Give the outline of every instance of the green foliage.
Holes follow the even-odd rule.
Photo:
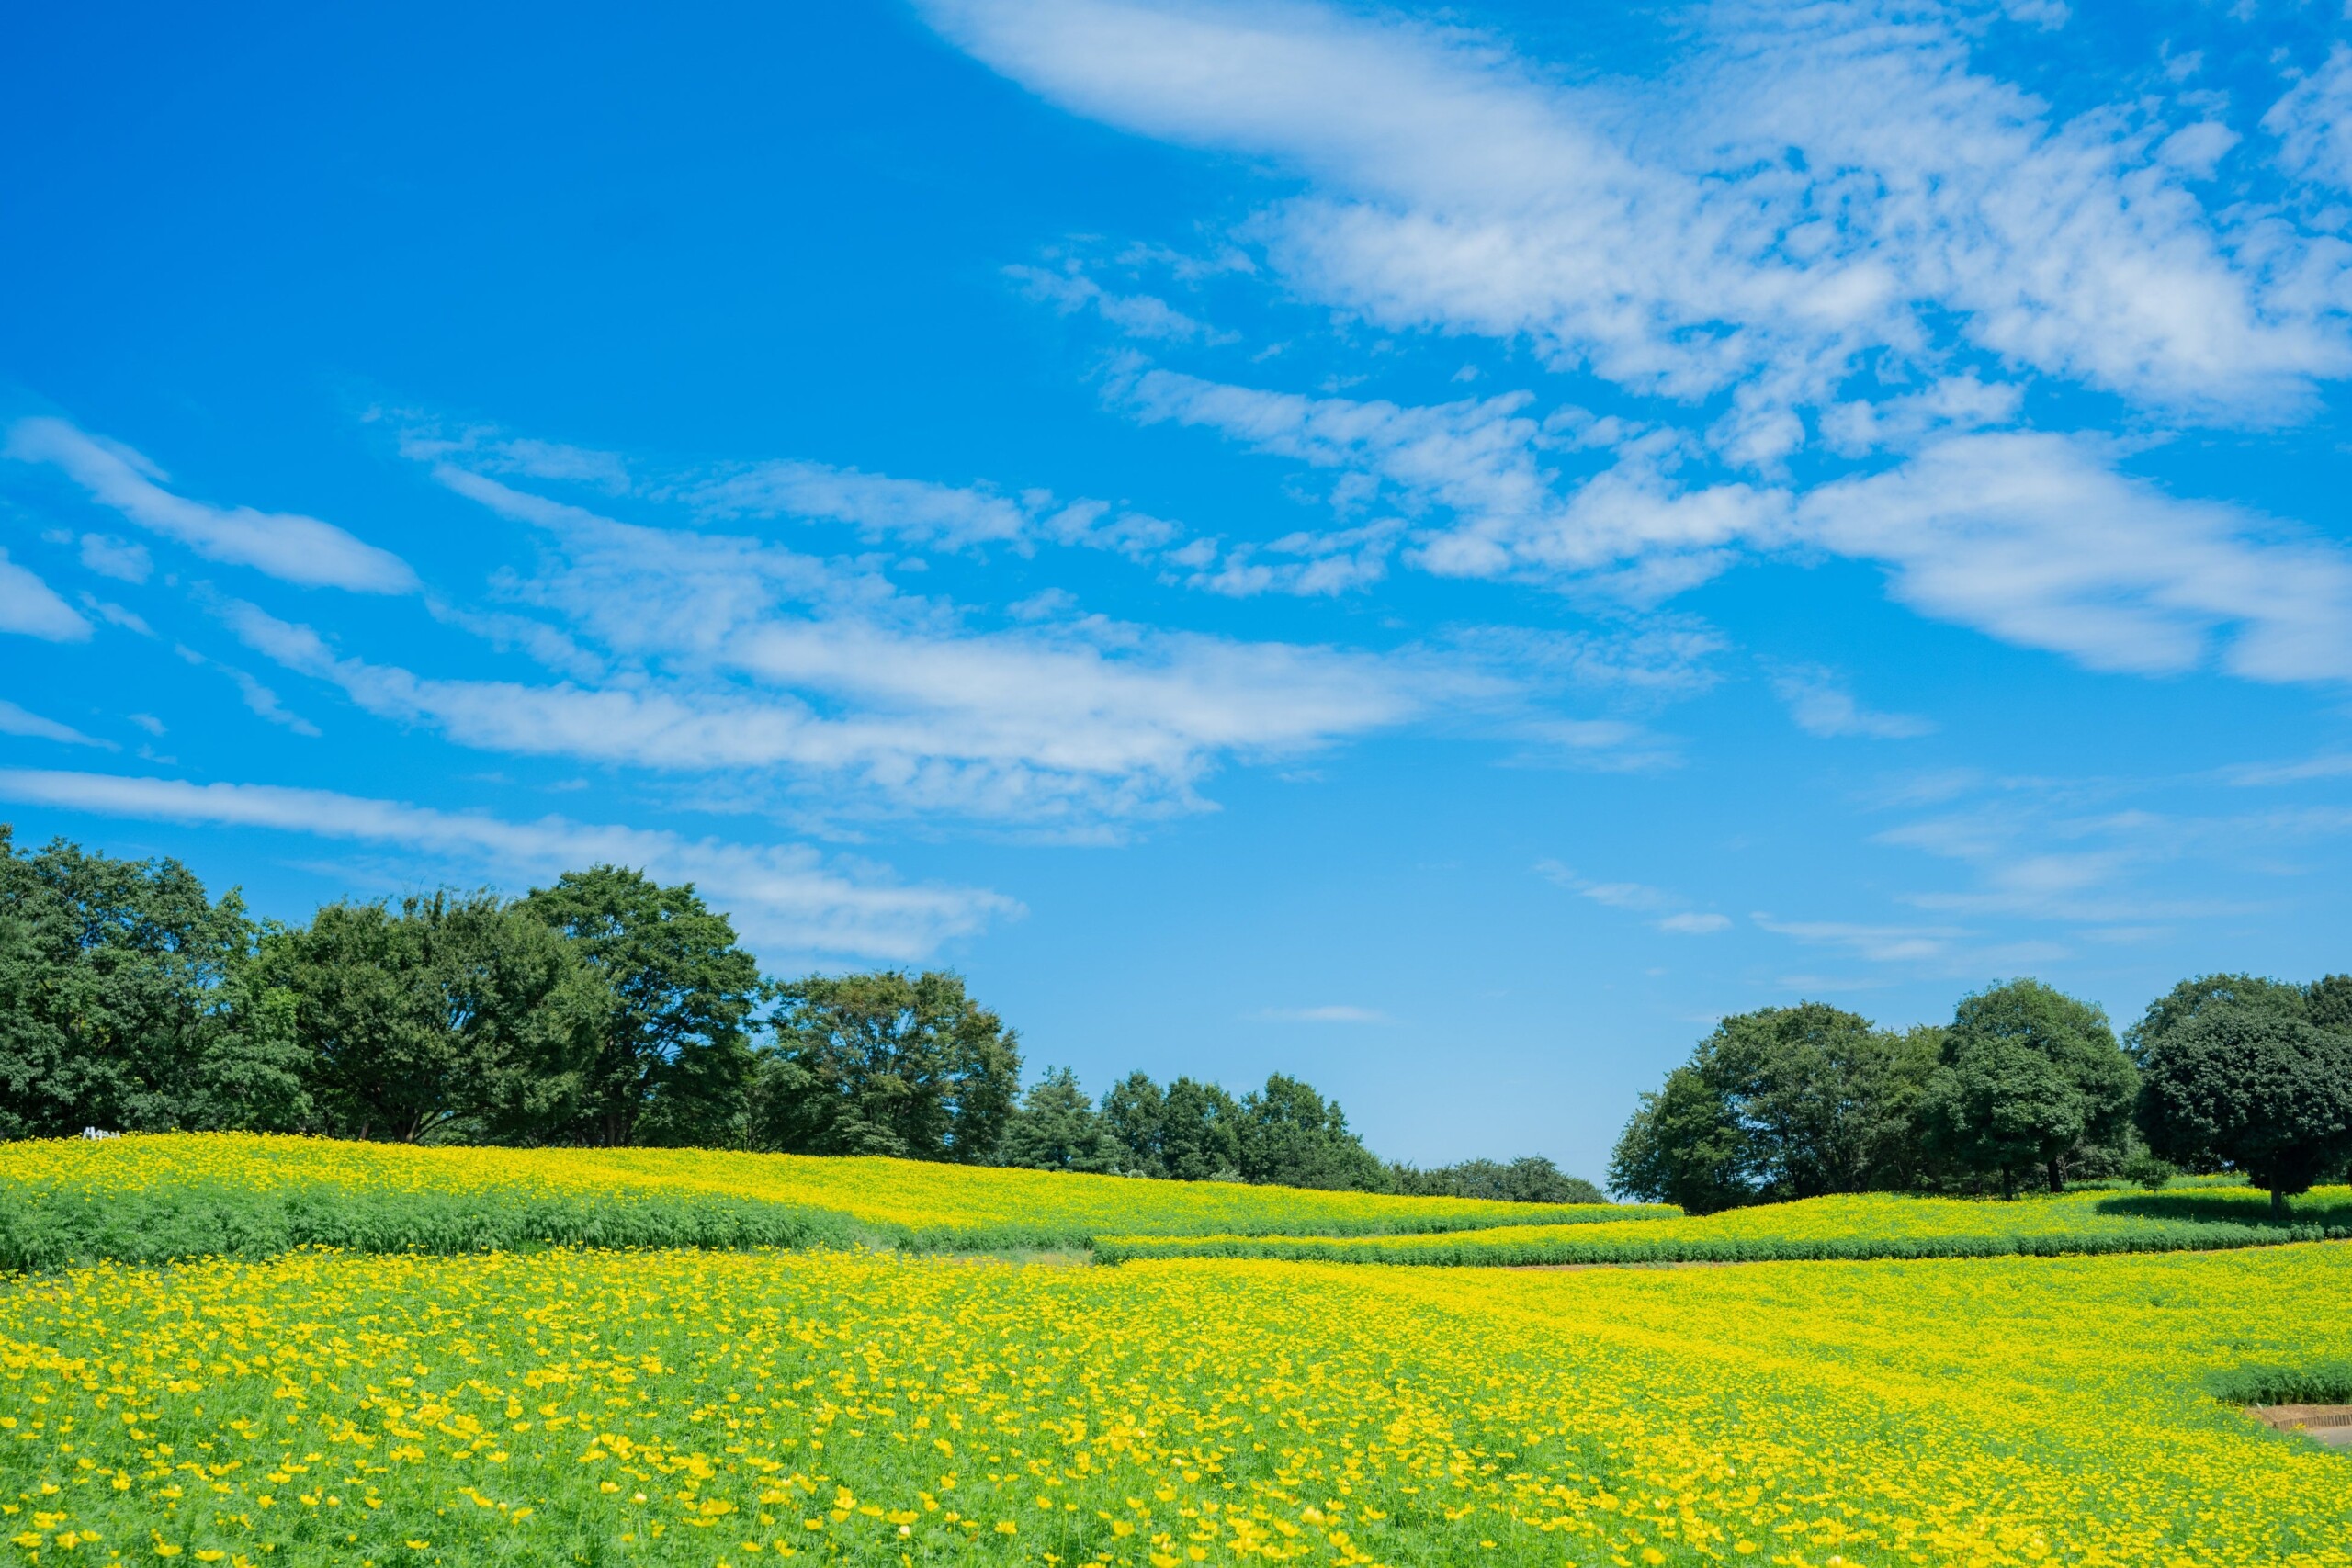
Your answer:
[[[2352,1156],[2352,1036],[2317,1028],[2285,1009],[2257,998],[2207,1000],[2185,1020],[2142,1040],[2145,1077],[2140,1106],[2141,1126],[2154,1153],[2193,1169],[2233,1168],[2271,1192],[2277,1204],[2342,1168]]]
[[[305,1246],[372,1253],[461,1254],[539,1247],[850,1247],[865,1230],[837,1213],[716,1193],[682,1194],[620,1188],[594,1194],[492,1189],[462,1191],[289,1186],[263,1190],[215,1182],[133,1191],[96,1203],[62,1194],[12,1190],[0,1205],[0,1271],[32,1271],[112,1259],[147,1264],[209,1256],[270,1257]]]
[[[1476,1159],[1423,1171],[1408,1165],[1391,1165],[1388,1190],[1401,1195],[1464,1197],[1507,1201],[1574,1204],[1600,1204],[1608,1201],[1602,1190],[1589,1180],[1563,1174],[1550,1159],[1530,1156],[1505,1164],[1488,1159]]]
[[[1623,1194],[1704,1213],[1760,1200],[1776,1201],[1909,1185],[1917,1173],[1917,1109],[1936,1060],[1938,1036],[1932,1030],[1894,1034],[1854,1014],[1815,1002],[1726,1017],[1656,1094],[1645,1096],[1612,1156],[1610,1185]]]
[[[1965,1171],[1998,1178],[2004,1198],[2013,1197],[2018,1175],[2026,1168],[2055,1160],[2082,1139],[2086,1125],[2082,1099],[2059,1067],[2045,1055],[2017,1040],[1996,1037],[1956,1041],[1947,1063],[1932,1077],[1921,1107],[1926,1146]]]
[[[255,969],[259,982],[288,1007],[324,1126],[346,1135],[414,1142],[456,1133],[525,1142],[560,1139],[578,1126],[613,998],[573,945],[518,908],[483,894],[404,898],[397,912],[383,903],[322,907],[308,928],[275,931],[265,939]]]
[[[89,853],[60,840],[35,852],[17,853],[6,828],[0,826],[0,1137],[17,1138],[105,1130],[300,1126],[309,1111],[300,1052],[289,1034],[286,1002],[255,987],[245,971],[254,931],[235,892],[211,902],[195,875],[175,861],[130,862]]]
[[[1103,1125],[1114,1146],[1115,1168],[1133,1175],[1181,1180],[1242,1180],[1242,1105],[1220,1087],[1179,1076],[1164,1090],[1140,1070],[1114,1086],[1103,1097],[1101,1111]]]
[[[2307,989],[2280,981],[2242,974],[2215,973],[2182,980],[2164,996],[2151,1002],[2142,1017],[2125,1032],[2123,1046],[2133,1061],[2143,1063],[2149,1051],[2166,1034],[2195,1018],[2208,1004],[2234,1003],[2306,1021],[2312,993],[2334,998],[2333,976]]]
[[[2178,1167],[2143,1149],[2132,1156],[2123,1165],[2120,1174],[2127,1179],[2152,1192],[2161,1191],[2179,1175]]]
[[[2306,1020],[2316,1027],[2338,1032],[2352,1033],[2352,975],[2333,974],[2313,982],[2303,989]]]
[[[750,1102],[748,1137],[756,1147],[808,1154],[865,1154],[978,1164],[993,1159],[1014,1107],[1020,1072],[1017,1035],[970,998],[959,976],[936,970],[913,976],[901,971],[808,978],[779,988],[774,1049],[762,1053]]]
[[[690,885],[659,886],[637,871],[605,865],[562,875],[551,887],[531,891],[519,908],[568,939],[603,987],[608,1000],[595,1030],[597,1051],[582,1074],[575,1135],[610,1146],[641,1143],[689,1145],[728,1142],[738,1122],[745,1086],[753,1066],[746,1026],[763,987],[754,959],[739,946],[730,921],[706,907]]]
[[[2218,1402],[2236,1405],[2331,1404],[2352,1404],[2352,1362],[2335,1360],[2293,1367],[2249,1363],[2210,1375],[2206,1385]]]
[[[1244,1095],[1239,1109],[1240,1170],[1244,1179],[1255,1183],[1324,1190],[1385,1190],[1388,1181],[1386,1168],[1349,1128],[1341,1108],[1302,1081],[1275,1073],[1261,1089]]]
[[[1982,1092],[1994,1082],[2006,1086],[1978,1103],[1990,1120],[1977,1126],[1974,1136],[1937,1133],[1929,1122],[1930,1137],[1974,1174],[2000,1173],[2006,1190],[2020,1172],[2020,1164],[2006,1163],[2024,1130],[2012,1122],[2007,1132],[1996,1131],[1995,1122],[2022,1115],[2041,1115],[2040,1152],[2027,1162],[2043,1167],[2052,1190],[2063,1190],[2067,1166],[2095,1163],[2112,1169],[2127,1145],[2138,1084],[2133,1064],[2118,1044],[2103,1010],[2032,979],[2020,979],[1962,998],[1943,1044],[1943,1063]],[[2031,1053],[2047,1063],[2059,1080],[2054,1089],[2018,1066],[2015,1057],[1995,1052],[1972,1067],[1962,1067],[1962,1059],[1996,1042]],[[2060,1139],[2061,1128],[2072,1124],[2073,1136]]]
[[[1119,1148],[1069,1068],[1053,1068],[1033,1086],[1006,1124],[998,1153],[999,1163],[1017,1168],[1097,1172],[1115,1170]]]
[[[1659,1091],[1643,1094],[1612,1153],[1608,1180],[1611,1191],[1644,1201],[1671,1203],[1693,1213],[1710,1213],[1751,1201],[1756,1194],[1746,1179],[1745,1137],[1729,1100],[1708,1082],[1701,1066],[1688,1066],[1671,1071]]]

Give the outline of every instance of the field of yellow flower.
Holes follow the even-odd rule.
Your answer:
[[[221,1254],[258,1257],[309,1244],[364,1251],[469,1252],[534,1244],[653,1247],[849,1246],[861,1241],[899,1247],[997,1250],[1083,1247],[1103,1233],[1155,1235],[1389,1234],[1675,1214],[1673,1208],[1525,1204],[1125,1179],[870,1158],[825,1158],[695,1150],[530,1150],[413,1146],[225,1134],[29,1142],[0,1145],[0,1269],[48,1268],[102,1257],[150,1261]]]
[[[1505,1226],[1447,1234],[1371,1235],[1125,1235],[1099,1238],[1095,1251],[1105,1261],[1174,1256],[1257,1257],[1366,1263],[1487,1266],[1843,1258],[1847,1259],[2205,1250],[2352,1237],[2352,1187],[2322,1188],[2292,1200],[2287,1219],[2274,1219],[2267,1194],[2248,1188],[2188,1187],[2156,1193],[2084,1190],[2009,1201],[1882,1194],[1839,1196],[1738,1209],[1711,1214],[1593,1224]]]
[[[2342,1359],[2352,1353],[2352,1247],[2308,1245],[2211,1254],[1527,1273],[1200,1259],[1089,1268],[857,1252],[539,1252],[452,1258],[311,1254],[158,1268],[112,1264],[17,1280],[0,1302],[0,1560],[46,1562],[752,1564],[796,1557],[882,1565],[989,1562],[1170,1568],[1202,1562],[1631,1564],[2352,1564],[2352,1463],[2214,1402],[2206,1380],[2245,1363]]]

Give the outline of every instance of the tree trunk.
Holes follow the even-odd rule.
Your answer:
[[[2271,1189],[2270,1193],[2270,1210],[2273,1219],[2283,1221],[2290,1218],[2290,1207],[2287,1194],[2279,1189]]]
[[[2049,1162],[2047,1172],[2050,1189],[2054,1194],[2064,1190],[2064,1162],[2062,1158],[2054,1158]]]
[[[2014,1172],[2005,1167],[2001,1172],[2002,1198],[2004,1201],[2014,1201],[2015,1188]]]

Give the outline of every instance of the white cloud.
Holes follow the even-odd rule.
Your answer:
[[[1284,393],[1213,382],[1159,368],[1121,377],[1117,393],[1140,419],[1213,428],[1258,450],[1364,477],[1408,514],[1429,519],[1418,532],[1417,565],[1444,576],[1546,578],[1596,573],[1640,561],[1616,586],[1635,597],[1653,597],[1701,581],[1730,562],[1729,546],[1771,536],[1782,508],[1780,499],[1739,482],[1693,491],[1668,477],[1677,454],[1674,437],[1566,413],[1546,428],[1526,412],[1532,400],[1524,391],[1428,407]],[[1613,460],[1560,495],[1560,475],[1540,453],[1614,446]],[[1343,506],[1364,502],[1364,486],[1341,485],[1334,497]]]
[[[1647,922],[1656,930],[1670,934],[1686,935],[1713,934],[1728,929],[1731,923],[1725,916],[1679,908],[1687,901],[1664,889],[1632,882],[1604,882],[1584,877],[1557,860],[1546,859],[1535,863],[1537,874],[1577,895],[1606,907],[1654,917]]]
[[[162,488],[166,476],[143,456],[120,445],[87,434],[62,418],[39,416],[19,420],[10,428],[4,455],[20,461],[54,465],[87,491],[94,501],[209,559],[247,566],[288,582],[376,593],[405,593],[418,589],[418,580],[404,561],[331,525],[302,515],[264,513],[249,507],[223,507],[186,499]]]
[[[713,906],[730,913],[747,941],[775,953],[900,962],[920,961],[944,942],[1022,913],[1018,904],[983,889],[906,886],[844,874],[806,846],[743,844],[620,826],[584,824],[552,816],[526,823],[316,790],[243,784],[197,784],[173,780],[28,770],[0,770],[0,799],[136,819],[264,829],[393,846],[508,883],[550,879],[564,870],[607,863],[635,867],[662,881],[692,881]]]
[[[79,595],[83,606],[106,623],[147,637],[155,636],[152,627],[141,615],[124,606],[104,600],[85,592]]]
[[[494,750],[574,756],[675,773],[749,773],[739,784],[756,791],[820,789],[861,810],[944,812],[1080,829],[1115,818],[1201,807],[1195,785],[1220,762],[1290,757],[1414,719],[1441,701],[1498,695],[1502,682],[1430,657],[1370,655],[1153,630],[1090,617],[998,632],[972,632],[950,610],[896,593],[886,581],[743,537],[626,525],[451,469],[443,480],[503,513],[547,527],[554,540],[546,570],[513,590],[628,671],[595,683],[435,679],[335,652],[316,632],[240,604],[225,611],[241,638],[286,666],[334,683],[371,713],[435,728],[465,744]]]
[[[2278,140],[2281,164],[2289,173],[2303,180],[2352,192],[2352,46],[2337,41],[2322,67],[2303,77],[2267,112],[2261,127]]]
[[[79,540],[79,557],[85,568],[101,575],[134,584],[144,583],[153,572],[152,558],[145,547],[134,542],[99,534],[84,534]]]
[[[1360,1024],[1389,1024],[1396,1021],[1388,1015],[1376,1010],[1349,1005],[1325,1005],[1308,1007],[1262,1010],[1255,1016],[1265,1021],[1318,1023]]]
[[[802,461],[783,460],[759,463],[694,487],[691,498],[708,514],[718,517],[794,517],[847,523],[872,537],[894,537],[908,544],[956,549],[985,543],[1019,541],[1030,532],[1031,515],[1017,500],[980,488],[959,488]]]
[[[54,741],[61,743],[119,750],[115,743],[90,737],[68,726],[28,711],[12,701],[0,698],[0,733]]]
[[[2225,412],[2275,409],[2352,365],[2341,318],[2341,259],[2274,224],[2240,232],[2204,210],[2139,105],[2057,120],[2043,102],[1973,70],[1967,13],[1928,4],[1721,5],[1705,8],[1679,68],[1633,91],[1566,84],[1492,38],[1318,5],[1143,0],[926,0],[934,27],[989,65],[1069,110],[1168,141],[1271,159],[1306,178],[1306,193],[1272,206],[1258,224],[1269,255],[1295,289],[1388,325],[1530,339],[1560,367],[1586,366],[1627,387],[1690,400],[1743,388],[1748,398],[1724,440],[1769,460],[1791,437],[1780,407],[1817,400],[1871,355],[1931,367],[1966,351],[2163,404]]]
[[[1826,738],[1858,737],[1875,739],[1912,738],[1933,732],[1934,723],[1915,716],[1872,711],[1860,705],[1835,672],[1819,667],[1804,666],[1783,669],[1771,676],[1772,688],[1787,706],[1794,722],[1807,733]]]
[[[1838,948],[1866,961],[1876,963],[1913,963],[1947,958],[1965,931],[1955,928],[1897,926],[1837,921],[1779,920],[1759,912],[1750,917],[1760,929],[1809,944]]]
[[[2098,669],[2163,674],[2195,668],[2214,652],[2230,672],[2264,682],[2352,679],[2352,558],[2331,545],[2287,536],[2232,505],[2180,500],[2117,471],[2095,446],[2051,434],[2005,434],[1952,437],[1889,473],[1838,481],[1814,491],[1798,505],[1798,530],[1840,554],[1885,562],[1894,596],[1922,614],[1975,627],[2013,643],[2059,651]]]
[[[177,645],[175,651],[184,661],[199,668],[212,669],[228,677],[237,688],[243,705],[259,717],[308,738],[318,739],[322,732],[306,718],[285,708],[277,693],[248,671],[213,660],[185,645]]]
[[[92,635],[91,626],[36,574],[8,558],[6,549],[0,547],[0,631],[29,636],[50,641],[86,641]]]
[[[1216,337],[1200,322],[1154,296],[1112,294],[1071,262],[1060,272],[1027,265],[1011,265],[1002,270],[1034,299],[1052,305],[1064,316],[1089,310],[1122,333],[1134,338],[1183,341]]]

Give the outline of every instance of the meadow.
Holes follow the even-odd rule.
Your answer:
[[[527,1562],[753,1564],[800,1555],[876,1565],[997,1561],[1161,1568],[1212,1562],[1547,1564],[2147,1563],[2352,1564],[2352,1463],[2216,1403],[2210,1383],[2238,1368],[2352,1356],[2352,1252],[2308,1245],[2192,1256],[1775,1264],[1727,1269],[1518,1273],[1196,1258],[1087,1269],[872,1253],[541,1252],[454,1258],[315,1255],[152,1268],[108,1264],[21,1280],[0,1297],[0,1491],[17,1562],[138,1558],[243,1564]]]
[[[1670,1206],[1531,1204],[1167,1181],[875,1158],[831,1158],[700,1150],[537,1150],[405,1145],[217,1133],[0,1145],[0,1269],[41,1269],[107,1258],[142,1261],[222,1255],[263,1257],[307,1245],[370,1252],[465,1253],[541,1244],[616,1247],[852,1247],[992,1251],[1086,1247],[1102,1234],[1249,1235],[1283,1232],[1339,1236],[1677,1215]]]
[[[1479,1266],[1529,1266],[1941,1258],[2211,1250],[2352,1237],[2352,1187],[2320,1188],[2293,1200],[2284,1221],[2272,1216],[2267,1193],[2248,1188],[2184,1187],[2159,1192],[2086,1190],[2030,1195],[2012,1201],[1884,1194],[1844,1195],[1736,1209],[1703,1216],[1655,1217],[1637,1221],[1503,1226],[1460,1233],[1375,1235],[1124,1235],[1101,1238],[1093,1250],[1104,1261],[1181,1256],[1249,1257],[1363,1263]]]
[[[2352,1568],[2352,1460],[2253,1421],[2245,1402],[2352,1397],[2352,1247],[2296,1235],[2342,1231],[2352,1190],[2321,1190],[2276,1227],[2259,1193],[2222,1187],[1982,1201],[1871,1196],[1770,1206],[1700,1218],[1603,1208],[1531,1226],[1523,1206],[775,1156],[425,1149],[218,1135],[0,1147],[0,1215],[11,1235],[83,1250],[27,1260],[0,1296],[0,1562],[677,1564],[743,1568],[795,1557],[888,1567],[1011,1561],[1054,1568],[1177,1568],[1237,1562],[1639,1568],[1712,1562]],[[1741,1267],[1568,1269],[1363,1265],[1552,1261],[1579,1245],[1578,1261],[1668,1262],[1726,1247]],[[166,1248],[225,1234],[241,1246],[159,1262]],[[1939,1255],[1803,1261],[1802,1247]],[[804,1227],[780,1247],[753,1223]]]

